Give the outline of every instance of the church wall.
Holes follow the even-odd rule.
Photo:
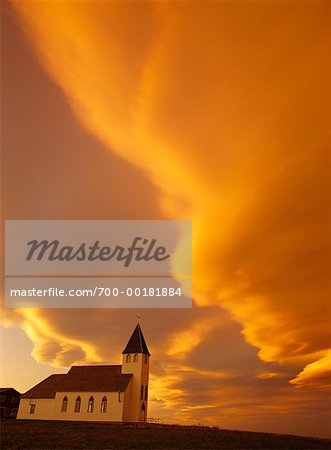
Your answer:
[[[21,399],[17,416],[17,419],[40,420],[62,420],[85,421],[122,421],[124,401],[126,400],[123,391],[120,396],[120,402],[118,392],[114,393],[100,392],[95,393],[91,392],[87,393],[74,392],[66,393],[56,393],[55,399]],[[94,398],[93,412],[87,412],[89,396]],[[81,398],[81,405],[80,412],[75,412],[75,401],[79,395]],[[107,399],[107,405],[106,412],[101,412],[101,401],[105,395]],[[68,399],[67,412],[62,411],[62,402],[66,395]],[[33,414],[30,413],[32,403],[36,406]]]
[[[49,420],[52,418],[53,412],[54,403],[54,399],[36,399],[22,398],[20,401],[19,408],[17,416],[17,419],[42,420]],[[35,405],[34,413],[30,413],[31,409],[31,405]]]
[[[119,402],[119,396],[118,392],[114,393],[100,392],[70,392],[68,393],[62,392],[56,394],[53,416],[53,420],[102,421],[122,421],[124,400],[124,395],[121,393]],[[75,401],[79,395],[81,398],[81,405],[80,412],[75,412]],[[88,400],[92,395],[94,399],[93,412],[88,412]],[[101,403],[104,396],[107,398],[107,407],[106,412],[101,412]],[[62,401],[66,395],[68,399],[67,412],[62,412]]]
[[[132,380],[130,380],[130,381],[125,392],[123,396],[123,422],[130,422],[132,421],[131,417],[132,413],[131,414],[132,406],[131,396],[132,384]]]
[[[147,362],[143,364],[141,383],[144,386],[144,390],[146,387],[147,387],[149,391],[149,370],[150,357],[147,356]],[[140,398],[140,412],[139,419],[140,421],[144,421],[148,416],[148,398],[149,392],[147,394],[147,399],[145,399],[145,390],[144,391],[143,397],[143,401]],[[141,410],[142,403],[144,403],[145,407],[145,412],[144,414]],[[145,355],[142,355],[143,358],[145,358]]]
[[[145,355],[140,353],[141,354],[137,354],[138,360],[134,363],[134,355],[130,353],[130,362],[127,362],[126,359],[127,355],[123,353],[122,369],[122,373],[132,373],[133,377],[131,381],[130,402],[130,407],[126,413],[127,413],[126,417],[128,417],[127,421],[134,422],[143,421],[144,419],[141,409],[143,402],[145,405],[145,416],[147,419],[147,400],[146,402],[143,394],[143,400],[141,400],[141,385],[145,386],[148,385],[149,369],[149,357],[147,357],[147,362],[145,362]]]

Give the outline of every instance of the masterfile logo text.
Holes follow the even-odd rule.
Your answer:
[[[190,221],[49,221],[6,221],[6,306],[11,307],[152,307],[191,307],[192,229]]]

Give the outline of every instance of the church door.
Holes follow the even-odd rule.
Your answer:
[[[141,415],[142,421],[144,421],[145,423],[146,419],[146,414],[145,403],[143,402],[141,409]]]

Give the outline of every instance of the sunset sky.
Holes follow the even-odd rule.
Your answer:
[[[1,344],[1,384],[25,391],[51,373],[62,373],[72,364],[102,363],[116,364],[140,313],[142,327],[152,355],[149,414],[170,423],[200,423],[230,428],[324,436],[330,436],[331,367],[330,248],[330,49],[331,2],[321,1],[115,1],[10,0],[2,2],[2,121],[3,211],[6,219],[191,219],[193,224],[193,308],[189,310],[112,310],[2,309]]]

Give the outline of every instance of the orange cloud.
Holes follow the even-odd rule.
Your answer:
[[[67,367],[72,361],[83,362],[100,362],[101,358],[96,349],[93,345],[80,339],[65,335],[56,329],[49,318],[43,314],[41,310],[30,308],[17,310],[21,323],[20,325],[34,344],[32,355],[37,362],[51,362],[54,367]]]
[[[291,380],[291,383],[295,385],[300,386],[308,385],[317,386],[321,385],[325,387],[331,388],[331,351],[328,351],[322,358],[307,365],[298,375],[295,379]]]
[[[242,325],[246,341],[260,349],[259,355],[264,360],[306,366],[297,379],[302,383],[326,368],[327,360],[321,359],[330,341],[327,258],[330,253],[327,208],[329,185],[327,146],[328,139],[326,94],[329,35],[327,18],[330,6],[327,2],[257,2],[207,2],[146,2],[137,4],[130,2],[73,2],[58,0],[39,2],[11,0],[28,35],[33,42],[43,67],[65,92],[72,108],[80,122],[113,151],[141,168],[160,190],[160,201],[169,217],[194,219],[194,297],[200,306],[219,304],[226,308]],[[198,344],[190,339],[188,347],[178,351],[185,351]]]

